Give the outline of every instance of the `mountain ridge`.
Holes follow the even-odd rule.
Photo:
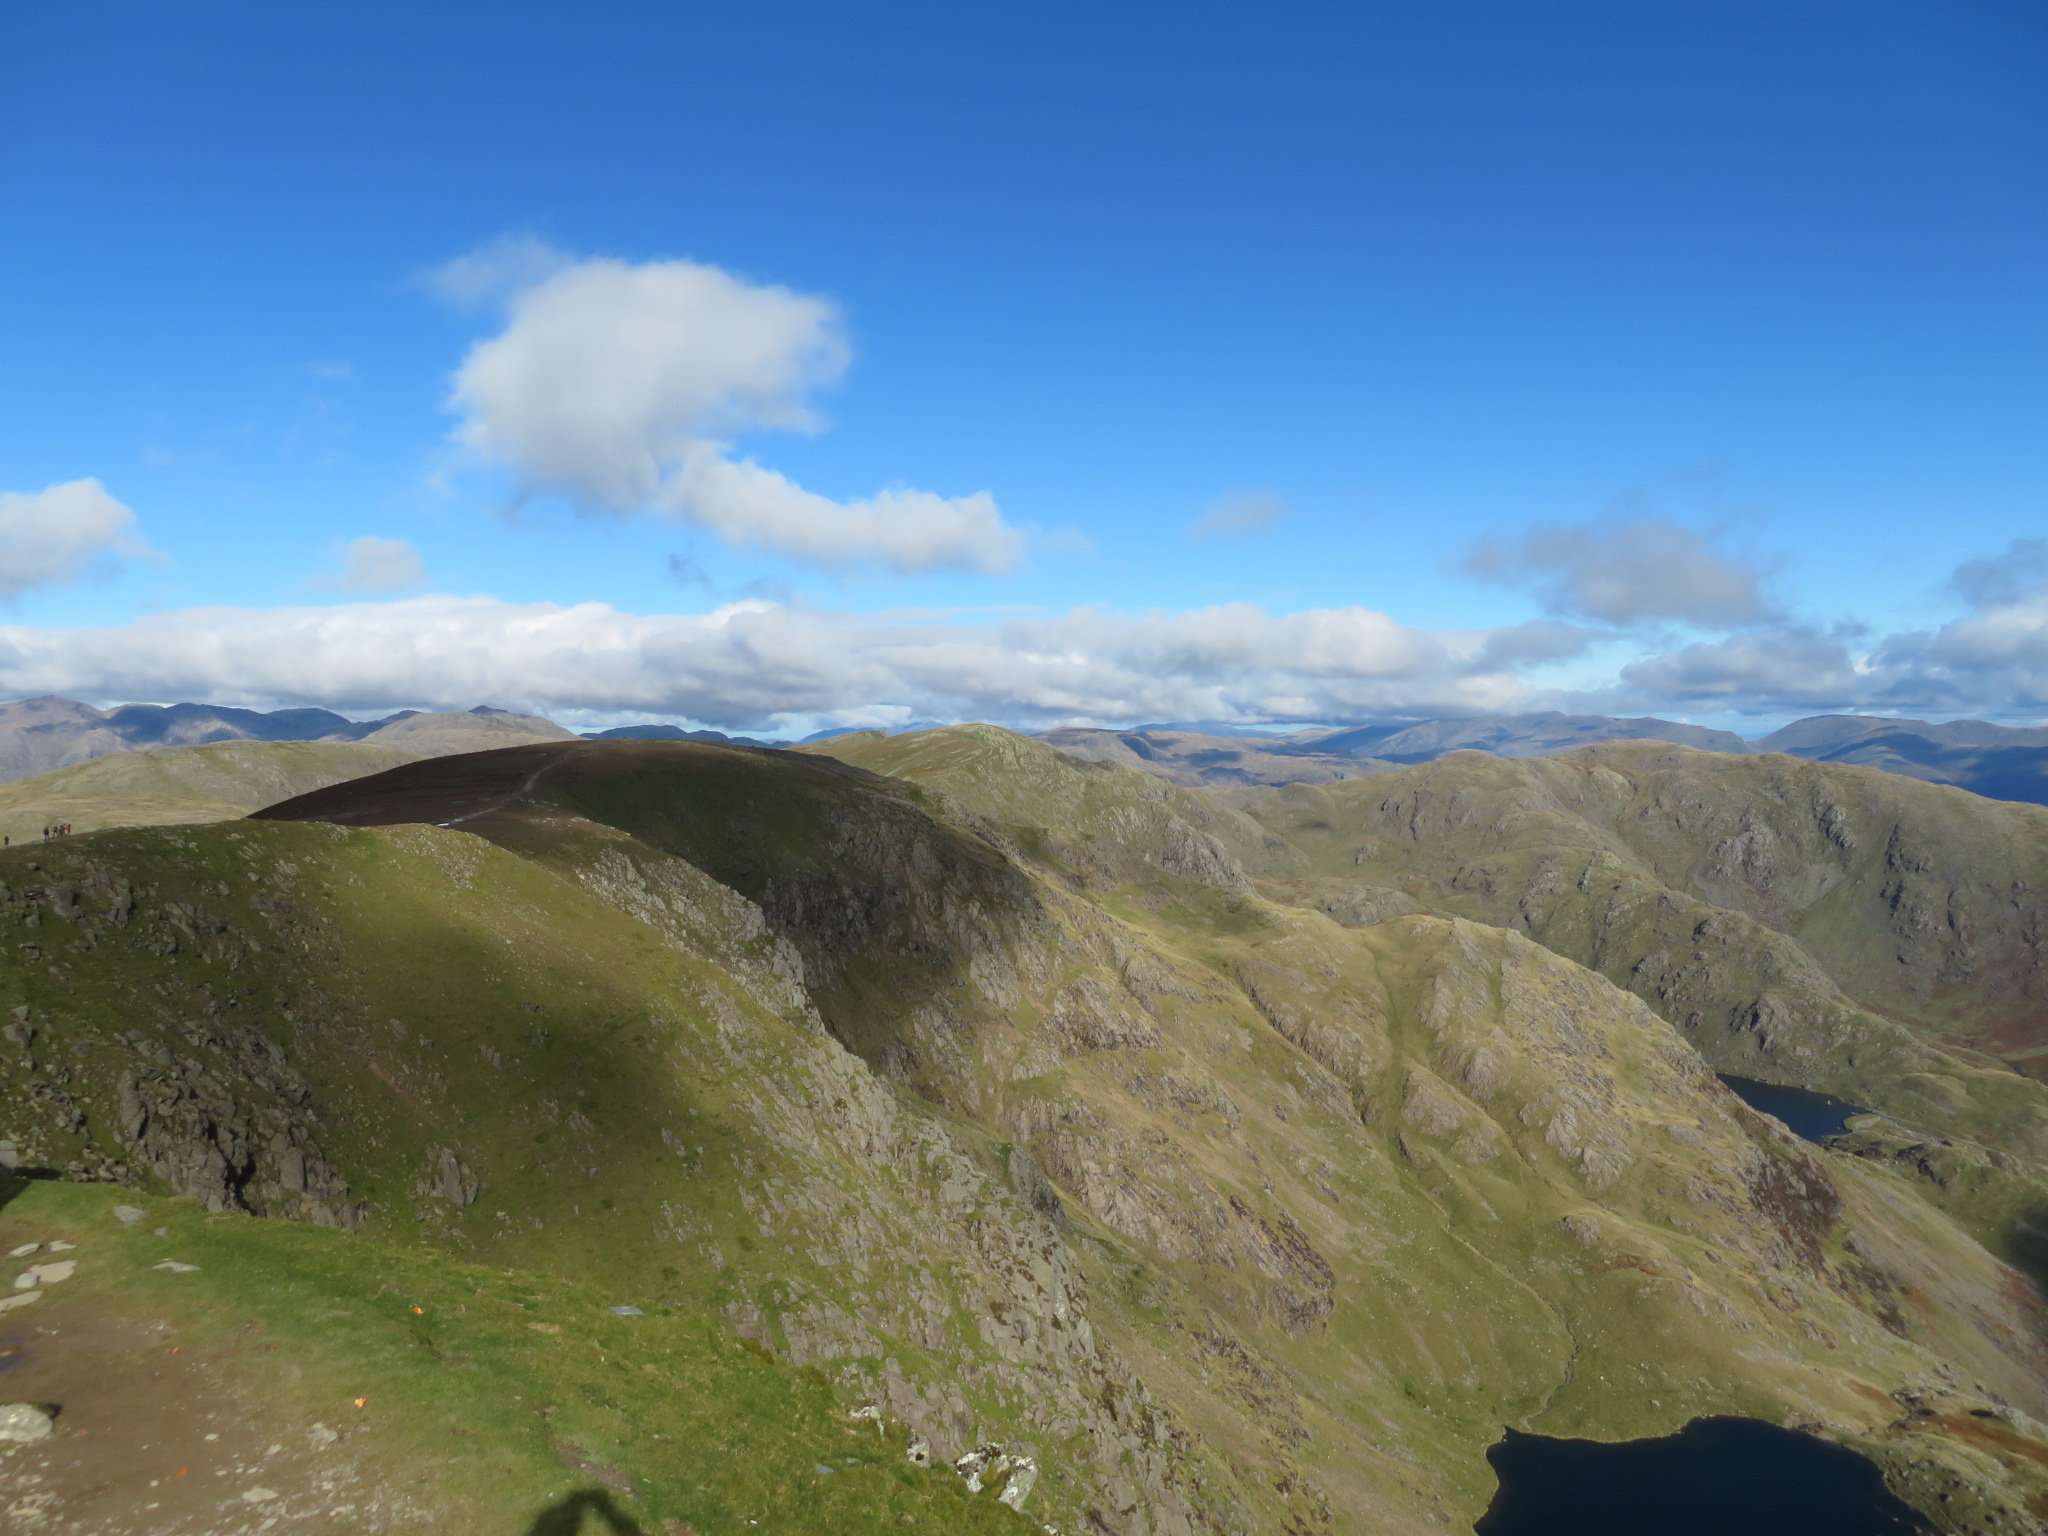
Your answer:
[[[1697,1049],[1646,1001],[1523,932],[1422,909],[1351,927],[1282,887],[1324,879],[1328,843],[1119,765],[1080,762],[1037,740],[978,726],[842,738],[799,752],[668,741],[548,741],[412,762],[220,825],[109,831],[0,855],[0,990],[21,1002],[0,1060],[0,1125],[22,1162],[171,1191],[234,1224],[265,1215],[333,1225],[332,1241],[459,1256],[538,1296],[595,1272],[640,1309],[740,1337],[941,1460],[989,1442],[1033,1457],[1032,1522],[1136,1536],[1436,1531],[1472,1522],[1492,1494],[1484,1450],[1508,1424],[1536,1433],[1620,1440],[1721,1412],[1820,1427],[1876,1460],[1901,1496],[1966,1528],[2022,1531],[2048,1481],[2048,1311],[2030,1286],[1941,1211],[1903,1165],[1805,1144],[1728,1093]],[[624,1425],[555,1397],[657,1519],[707,1519]],[[1570,761],[1465,755],[1406,773],[1577,774]],[[1282,790],[1282,796],[1353,795],[1385,779]],[[463,1418],[484,1458],[507,1432]],[[525,1332],[535,1371],[560,1343]]]

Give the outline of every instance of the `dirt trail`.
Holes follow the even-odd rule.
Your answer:
[[[289,1422],[265,1410],[238,1358],[265,1345],[256,1331],[239,1347],[188,1345],[169,1320],[118,1313],[87,1295],[65,1296],[57,1286],[38,1304],[0,1320],[0,1400],[57,1406],[57,1431],[46,1441],[0,1448],[0,1530],[32,1536],[254,1536],[270,1532],[323,1536],[436,1528],[433,1516],[362,1467],[349,1446],[361,1425]]]

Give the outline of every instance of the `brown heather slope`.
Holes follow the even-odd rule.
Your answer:
[[[747,1339],[847,1410],[867,1402],[942,1457],[994,1438],[1039,1457],[1032,1520],[1133,1536],[1436,1532],[1468,1526],[1493,1492],[1483,1451],[1507,1427],[1611,1439],[1666,1432],[1706,1412],[1814,1427],[1874,1456],[1896,1488],[1949,1532],[2038,1532],[2048,1491],[2048,1322],[2037,1294],[1888,1168],[1799,1142],[1728,1094],[1695,1049],[1639,999],[1514,931],[1419,914],[1356,930],[1251,888],[1309,868],[1277,835],[1197,794],[981,726],[839,747],[888,775],[823,756],[671,742],[554,743],[410,764],[225,826],[108,832],[0,857],[0,992],[18,1006],[0,1062],[0,1128],[23,1161],[177,1193],[221,1213],[173,1228],[215,1285],[230,1259],[235,1210],[298,1218],[300,1278],[319,1255],[411,1254],[388,1308],[415,1336],[385,1343],[464,1450],[433,1451],[425,1491],[478,1500],[477,1476],[563,1434],[633,1487],[644,1517],[736,1530],[745,1506],[714,1500],[742,1415],[639,1386],[681,1366],[632,1362],[633,1338]],[[156,1285],[142,1224],[129,1270],[92,1269],[99,1304],[124,1307]],[[349,1278],[311,1316],[376,1305],[382,1288]],[[763,1516],[763,1531],[880,1530],[857,1512],[826,1525]],[[539,1409],[476,1375],[516,1359]],[[241,1251],[254,1316],[268,1262]]]

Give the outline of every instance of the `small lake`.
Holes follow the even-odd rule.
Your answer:
[[[1757,1081],[1720,1073],[1720,1081],[1753,1109],[1777,1118],[1801,1138],[1817,1143],[1844,1132],[1848,1116],[1870,1112],[1865,1108],[1825,1093]]]
[[[1473,1529],[1481,1536],[1936,1536],[1935,1527],[1887,1491],[1875,1464],[1850,1449],[1748,1418],[1719,1417],[1694,1420],[1675,1436],[1614,1444],[1509,1433],[1486,1454],[1501,1483],[1491,1506]]]

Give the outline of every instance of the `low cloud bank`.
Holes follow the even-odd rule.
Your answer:
[[[484,700],[547,712],[635,712],[759,729],[785,719],[991,718],[1022,723],[1139,719],[1336,720],[1386,714],[1472,714],[1525,707],[1529,698],[1514,669],[1566,655],[1585,644],[1585,633],[1545,623],[1484,632],[1423,632],[1361,607],[1273,615],[1245,604],[1140,616],[1091,607],[1045,617],[828,614],[764,602],[735,603],[704,615],[635,615],[598,603],[517,605],[484,598],[426,597],[389,602],[266,610],[204,609],[148,616],[123,627],[69,630],[0,627],[0,693],[15,697],[51,692],[100,699],[195,699],[263,705],[316,704],[343,710],[465,706]]]
[[[2048,713],[2048,597],[1990,606],[1933,631],[1869,639],[1854,631],[1774,626],[1665,651],[1622,667],[1614,685],[1569,691],[1531,686],[1530,670],[1578,657],[1611,634],[1552,621],[1460,632],[1412,629],[1377,611],[1352,606],[1275,615],[1248,604],[1135,615],[1092,606],[1054,615],[834,614],[765,601],[734,603],[700,615],[641,615],[596,602],[570,606],[426,595],[409,599],[263,610],[214,608],[150,615],[120,627],[69,630],[0,625],[0,697],[56,693],[95,699],[195,700],[269,706],[308,704],[367,713],[402,707],[460,708],[484,700],[549,713],[666,715],[734,729],[777,729],[782,722],[878,723],[913,718],[985,718],[1025,725],[1177,719],[1265,723],[1439,717],[1555,708],[1618,713],[1732,713],[1768,717],[1845,710],[2033,716]]]

